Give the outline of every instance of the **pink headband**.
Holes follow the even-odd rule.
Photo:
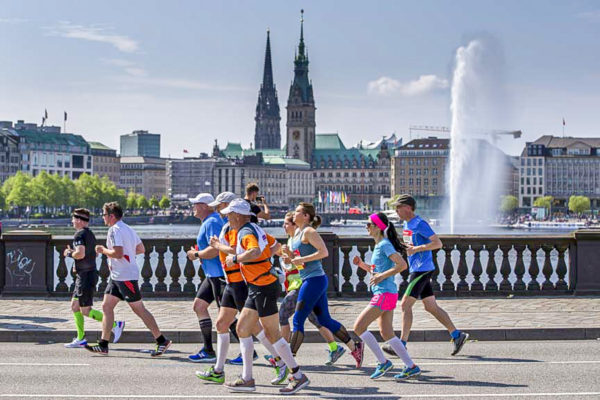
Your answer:
[[[387,229],[387,225],[383,223],[383,221],[379,218],[377,214],[371,214],[369,217],[372,222],[376,225],[379,226],[377,227],[383,231],[384,231]]]

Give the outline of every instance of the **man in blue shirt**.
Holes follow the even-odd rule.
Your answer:
[[[209,245],[212,236],[218,237],[224,224],[222,218],[209,204],[216,201],[210,193],[201,193],[189,200],[193,208],[193,216],[203,221],[198,234],[196,248],[192,247],[187,253],[187,257],[191,260],[199,259],[206,278],[202,281],[193,304],[193,310],[197,315],[204,342],[204,346],[198,353],[188,356],[189,361],[211,363],[217,359],[212,342],[212,322],[207,309],[214,300],[219,307],[225,283],[224,275],[218,255],[218,251]],[[234,328],[232,332],[237,338]]]
[[[403,312],[402,331],[402,340],[404,344],[408,341],[413,319],[412,308],[418,298],[422,300],[425,310],[432,314],[438,321],[446,327],[451,336],[454,347],[452,355],[457,355],[470,335],[456,329],[448,314],[437,304],[431,284],[431,278],[435,268],[432,251],[442,248],[442,242],[424,219],[415,214],[416,203],[413,197],[407,194],[402,194],[393,204],[400,219],[404,221],[403,240],[407,247],[410,274],[409,283],[401,302],[401,307]]]

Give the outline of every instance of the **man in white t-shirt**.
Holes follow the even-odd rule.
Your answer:
[[[136,261],[136,255],[145,253],[145,248],[137,233],[121,220],[123,213],[121,206],[116,202],[104,203],[103,210],[103,218],[105,225],[110,227],[107,234],[107,246],[96,245],[95,249],[97,254],[107,255],[110,272],[110,278],[105,291],[102,307],[104,314],[102,329],[102,338],[97,344],[84,346],[87,350],[104,355],[108,355],[108,343],[114,319],[114,309],[119,301],[125,300],[133,311],[140,317],[146,326],[151,332],[156,341],[156,348],[151,352],[151,356],[159,356],[165,353],[172,342],[163,336],[153,316],[144,306],[138,284],[139,270]]]

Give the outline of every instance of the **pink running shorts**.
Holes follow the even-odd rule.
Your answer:
[[[371,306],[375,306],[379,307],[382,311],[387,311],[395,309],[398,299],[398,293],[382,293],[373,295],[369,305]]]

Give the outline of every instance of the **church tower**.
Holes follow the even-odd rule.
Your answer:
[[[263,77],[263,81],[260,89],[256,108],[255,125],[255,147],[257,150],[262,149],[281,149],[280,116],[280,110],[278,102],[277,94],[273,79],[270,42],[270,33],[267,29],[267,37]]]
[[[315,104],[313,94],[312,84],[308,77],[308,55],[305,49],[303,34],[303,10],[301,10],[301,29],[299,46],[294,61],[294,79],[291,85],[287,105],[287,135],[286,152],[287,156],[299,159],[311,163],[312,159],[313,151],[315,147]]]

